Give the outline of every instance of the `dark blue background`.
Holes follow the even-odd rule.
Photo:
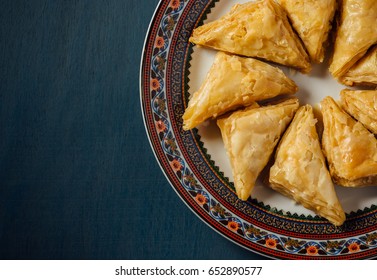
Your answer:
[[[208,227],[187,208],[170,186],[156,162],[145,133],[139,101],[139,66],[144,40],[150,20],[157,5],[158,0],[63,1],[39,0],[27,1],[1,0],[0,19],[0,246],[0,258],[7,259],[252,259],[258,256],[232,243]]]

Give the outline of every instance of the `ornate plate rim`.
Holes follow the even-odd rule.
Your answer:
[[[145,96],[147,90],[145,86],[146,82],[150,82],[150,76],[144,76],[144,72],[151,69],[146,66],[148,51],[153,43],[151,38],[161,27],[163,16],[162,14],[160,20],[157,16],[167,11],[167,5],[173,1],[164,0],[160,0],[156,7],[149,25],[145,39],[141,56],[139,80],[140,90],[140,101],[142,116],[148,139],[156,159],[164,175],[176,193],[192,212],[210,227],[223,236],[234,243],[257,254],[272,258],[327,259],[334,259],[373,258],[377,255],[377,231],[351,236],[349,239],[341,238],[318,239],[313,241],[314,238],[305,238],[291,239],[278,231],[272,233],[279,234],[275,236],[270,232],[261,232],[261,228],[253,224],[249,224],[238,216],[224,216],[215,222],[214,215],[205,216],[207,213],[197,205],[193,205],[193,197],[183,193],[179,189],[180,185],[176,183],[172,170],[163,163],[163,159],[159,156],[153,140],[152,129],[148,123],[148,113],[151,114],[146,107]],[[203,3],[206,8],[201,11],[203,13],[196,19],[196,23],[203,19],[210,7],[220,0],[202,0],[197,2]],[[177,0],[180,5],[177,13],[179,20],[187,4],[196,1],[190,0]],[[246,234],[245,228],[249,230],[252,238],[247,240],[242,240],[237,234],[238,227],[242,227],[242,235]],[[163,43],[162,50],[166,46],[167,53],[170,53],[171,42],[166,43],[163,39]],[[363,252],[359,251],[361,246],[366,246],[370,241],[373,246]],[[335,250],[340,247],[344,250],[349,250],[343,255],[338,255]],[[204,202],[210,204],[213,200],[207,201],[210,196],[205,196],[203,191]],[[302,252],[300,256],[295,248],[301,248]],[[285,250],[286,246],[291,246],[291,252]],[[352,245],[356,253],[349,252]],[[172,33],[174,34],[177,22],[175,22]],[[211,213],[210,206],[207,206],[206,211]],[[148,99],[150,106],[152,110],[152,100]],[[187,66],[188,60],[184,64],[185,72]],[[168,115],[169,125],[173,125]],[[185,56],[190,56],[189,51],[187,50]],[[182,83],[187,83],[183,80],[188,77],[182,77]],[[162,87],[165,88],[166,76]],[[187,90],[183,90],[183,99],[186,91]],[[233,224],[234,228],[230,226],[233,222],[238,224]],[[279,214],[271,212],[270,214],[273,215]],[[196,196],[203,193],[199,191]],[[299,243],[305,240],[305,244]],[[216,202],[214,198],[212,193],[212,199]],[[220,207],[224,204],[218,203]],[[221,219],[223,224],[219,225]],[[194,141],[201,141],[198,138]],[[310,234],[302,235],[305,236],[310,236]],[[151,94],[151,89],[147,94]],[[343,241],[343,245],[338,243]],[[205,191],[211,192],[205,188]],[[187,170],[190,166],[188,163]],[[227,209],[225,206],[225,214]],[[217,215],[221,214],[213,212]],[[169,156],[165,153],[164,156]],[[183,174],[180,175],[183,179]],[[259,244],[256,243],[262,240]],[[320,250],[323,253],[319,254]],[[304,223],[311,223],[307,221]]]

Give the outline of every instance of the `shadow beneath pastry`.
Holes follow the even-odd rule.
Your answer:
[[[332,59],[333,49],[333,42],[326,47],[325,57],[322,63],[313,63],[312,66],[312,72],[311,70],[310,75],[311,77],[320,78],[325,78],[328,74],[329,70],[328,69]]]
[[[216,121],[215,119],[211,119],[204,122],[197,127],[198,132],[200,136],[205,138],[206,139],[211,140],[215,140],[220,138],[221,140],[221,132],[219,128],[216,123]]]
[[[373,205],[377,205],[377,186],[359,187],[354,188],[348,187],[344,187],[336,185],[335,188],[336,192],[344,210],[347,214],[361,210],[372,207]]]
[[[326,77],[328,74],[328,70],[327,68],[320,64],[313,64],[312,71],[310,72],[310,76],[312,77],[319,78],[321,79]],[[323,62],[326,64],[327,66],[327,62]]]
[[[278,142],[267,164],[264,168],[259,175],[252,194],[251,193],[251,198],[255,197],[255,196],[262,200],[263,201],[268,201],[275,200],[277,195],[278,196],[283,196],[279,193],[272,189],[269,182],[270,170],[273,165],[274,164],[276,151],[279,144]]]

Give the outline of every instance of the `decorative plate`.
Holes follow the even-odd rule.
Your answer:
[[[240,201],[235,194],[231,171],[219,131],[214,122],[210,121],[194,130],[186,131],[182,130],[182,115],[187,105],[189,95],[198,89],[214,59],[215,51],[194,46],[188,42],[193,29],[204,22],[214,20],[227,12],[236,1],[230,0],[161,0],[152,19],[145,43],[140,74],[141,102],[146,129],[153,150],[160,165],[168,180],[181,198],[202,220],[218,232],[243,247],[272,258],[291,259],[361,259],[377,257],[377,189],[372,187],[357,189],[336,187],[337,194],[347,214],[347,221],[340,227],[336,227],[312,212],[296,204],[291,200],[270,189],[259,182],[248,201]],[[339,100],[339,92],[344,87],[336,82],[328,73],[326,63],[315,65],[310,75],[304,75],[282,68],[285,73],[296,82],[300,89],[296,95],[302,104],[309,103],[315,106],[327,94]]]

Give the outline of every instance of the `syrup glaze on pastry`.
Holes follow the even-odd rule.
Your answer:
[[[377,90],[343,90],[341,93],[341,104],[344,110],[348,112],[352,116],[363,124],[367,128],[372,132],[377,135]]]
[[[330,97],[327,97],[321,101],[321,110],[323,115],[324,129],[322,139],[322,147],[328,162],[331,176],[336,184],[348,187],[356,187],[377,184],[377,141],[373,134],[366,129],[361,123],[355,120],[340,108],[338,104]]]
[[[324,58],[324,45],[327,41],[329,32],[331,28],[331,24],[334,16],[337,5],[337,0],[278,0],[281,6],[285,9],[290,20],[294,28],[303,42],[310,57],[313,62],[318,63],[323,62]]]
[[[342,0],[341,9],[340,21],[336,36],[332,61],[329,70],[336,79],[342,76],[361,58],[362,58],[371,46],[377,43],[377,0]]]
[[[267,164],[281,136],[292,119],[299,106],[298,99],[290,99],[274,105],[271,105],[257,108],[255,107],[248,108],[241,111],[234,112],[230,116],[218,119],[217,123],[220,128],[226,151],[231,164],[235,187],[237,195],[242,200],[247,200],[252,192],[256,180],[260,173]]]
[[[280,64],[297,68],[304,73],[310,72],[311,68],[308,56],[300,40],[293,30],[289,22],[286,14],[282,7],[273,0],[260,0],[248,2],[244,4],[236,4],[231,11],[219,19],[200,26],[193,31],[190,41],[195,44],[204,46],[227,52],[249,57],[257,57]]]
[[[326,165],[326,161],[322,152],[316,128],[316,120],[314,116],[312,107],[309,105],[305,105],[298,110],[292,122],[285,133],[277,149],[274,165],[271,167],[269,181],[273,189],[293,199],[307,208],[315,212],[337,226],[341,225],[345,220],[345,214],[335,192],[332,180]]]
[[[248,58],[227,54],[219,51],[215,59],[214,63],[198,91],[194,93],[190,100],[183,116],[184,123],[183,128],[186,130],[192,129],[209,118],[214,118],[236,108],[248,106],[256,101],[267,99],[283,94],[294,94],[298,89],[296,84],[290,79],[279,69],[268,64],[252,58]]]
[[[363,58],[362,58],[354,65],[350,69],[345,75],[340,78],[340,81],[344,84],[350,86],[358,85],[373,86],[377,86],[377,45],[368,51]]]

